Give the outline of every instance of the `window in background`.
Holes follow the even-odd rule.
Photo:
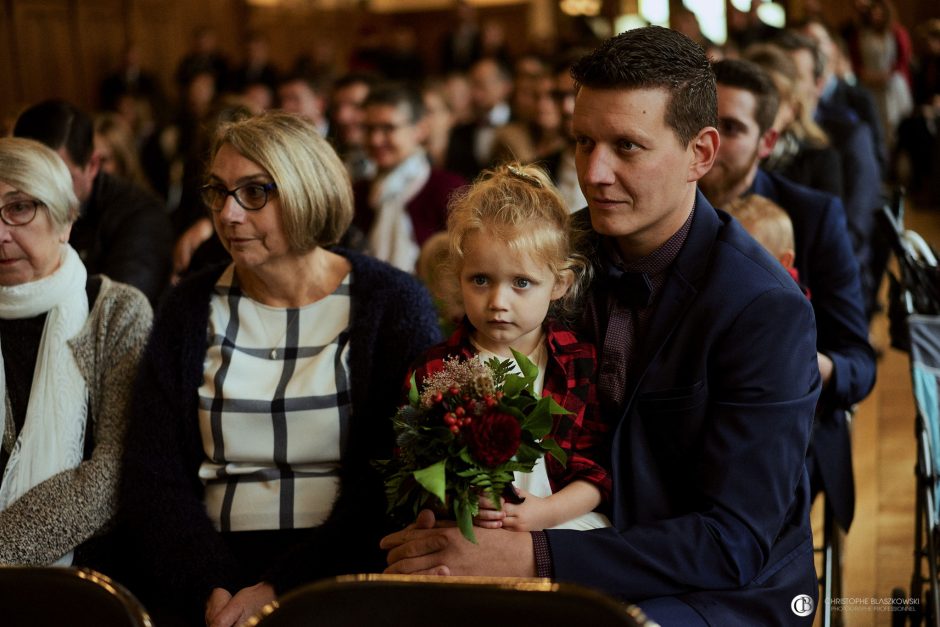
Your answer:
[[[727,22],[725,6],[725,0],[683,0],[683,5],[695,14],[703,35],[716,44],[724,44],[727,39]],[[664,26],[669,26],[669,0],[637,0],[638,12],[620,15],[615,22],[615,32],[619,33],[650,24]],[[782,5],[771,0],[754,0],[758,2],[757,13],[760,20],[768,25],[780,28],[785,27],[786,15]],[[741,12],[750,12],[752,0],[731,0],[731,4]]]

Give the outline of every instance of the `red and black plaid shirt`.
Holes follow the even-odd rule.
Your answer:
[[[566,467],[547,455],[546,469],[554,493],[577,479],[587,481],[598,487],[605,502],[610,496],[611,480],[607,467],[609,452],[607,437],[608,425],[601,420],[595,386],[597,365],[596,350],[592,343],[582,341],[572,332],[555,321],[545,321],[544,328],[549,356],[543,387],[543,395],[550,393],[554,400],[572,414],[554,416],[553,430],[548,437],[553,438],[568,457]],[[420,385],[429,374],[442,370],[444,359],[455,356],[464,359],[473,357],[477,353],[470,341],[469,323],[465,320],[446,341],[429,349],[414,367],[416,381]],[[412,375],[409,371],[406,386]]]

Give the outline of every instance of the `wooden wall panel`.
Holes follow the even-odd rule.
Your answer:
[[[290,72],[296,60],[302,56],[318,57],[322,55],[333,56],[339,73],[344,71],[352,44],[357,41],[361,25],[366,17],[364,10],[345,9],[328,12],[294,7],[289,9],[251,8],[246,21],[249,29],[263,32],[269,40],[272,62],[284,72]]]
[[[249,27],[266,33],[271,43],[271,51],[274,62],[284,70],[289,70],[298,56],[306,54],[316,56],[319,48],[327,45],[334,54],[337,74],[345,71],[354,48],[365,45],[370,39],[380,40],[397,28],[409,28],[415,33],[418,51],[429,72],[437,70],[438,51],[442,40],[452,25],[453,13],[452,8],[390,13],[372,13],[359,9],[334,10],[328,12],[294,8],[288,9],[252,8],[247,15]],[[529,7],[525,1],[482,8],[479,12],[480,20],[493,20],[502,24],[507,32],[510,52],[522,52],[527,45]]]
[[[15,32],[20,78],[23,92],[22,99],[28,103],[52,97],[60,97],[79,102],[84,102],[84,89],[81,78],[75,70],[75,60],[78,47],[75,39],[70,4],[65,0],[33,0],[29,2],[14,2],[12,22]]]
[[[98,107],[98,88],[103,78],[121,65],[126,36],[126,13],[124,0],[83,0],[75,4],[75,17],[78,46],[80,54],[77,60],[83,81],[84,92],[82,102]]]
[[[3,87],[0,91],[0,136],[5,135],[22,101],[22,89],[19,76],[15,69],[15,62],[16,46],[12,24],[12,11],[11,2],[4,0],[0,0],[0,83]]]
[[[177,63],[187,48],[192,27],[185,24],[180,9],[181,2],[162,0],[131,0],[128,21],[129,36],[139,47],[143,66],[158,76],[165,91],[173,87],[173,77]]]
[[[197,2],[184,0],[129,0],[129,22],[130,38],[139,44],[143,65],[158,76],[171,100],[176,98],[175,74],[178,63],[189,50],[194,30],[201,26],[211,26],[217,33],[221,50],[233,63],[237,63],[241,57],[239,45],[245,28],[243,4],[236,0],[201,0]]]
[[[390,27],[395,26],[412,28],[417,35],[419,53],[424,60],[427,71],[434,72],[438,70],[439,52],[444,38],[452,27],[454,18],[453,9],[389,15]],[[517,55],[527,51],[530,44],[528,19],[529,15],[529,7],[527,2],[515,2],[517,3],[488,6],[477,11],[481,23],[492,22],[500,25],[505,32],[507,49],[511,55]]]

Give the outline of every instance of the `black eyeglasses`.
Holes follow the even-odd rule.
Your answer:
[[[268,202],[269,192],[277,189],[276,182],[268,183],[249,183],[231,190],[219,184],[208,184],[200,188],[200,194],[203,202],[207,208],[215,212],[221,211],[229,195],[233,196],[238,204],[247,211],[254,211],[262,209]]]
[[[38,208],[45,205],[41,201],[30,199],[21,199],[9,203],[0,207],[0,219],[5,224],[9,226],[22,226],[31,222],[35,217]]]

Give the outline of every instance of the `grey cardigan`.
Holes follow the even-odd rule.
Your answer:
[[[35,486],[0,514],[0,564],[42,565],[51,563],[95,535],[109,524],[117,509],[117,495],[127,411],[139,358],[147,340],[152,320],[151,308],[146,299],[137,289],[102,277],[101,287],[83,328],[69,343],[88,388],[89,398],[89,429],[93,430],[93,448],[91,456],[72,469],[61,472]],[[5,400],[8,426],[12,424],[9,399]]]

